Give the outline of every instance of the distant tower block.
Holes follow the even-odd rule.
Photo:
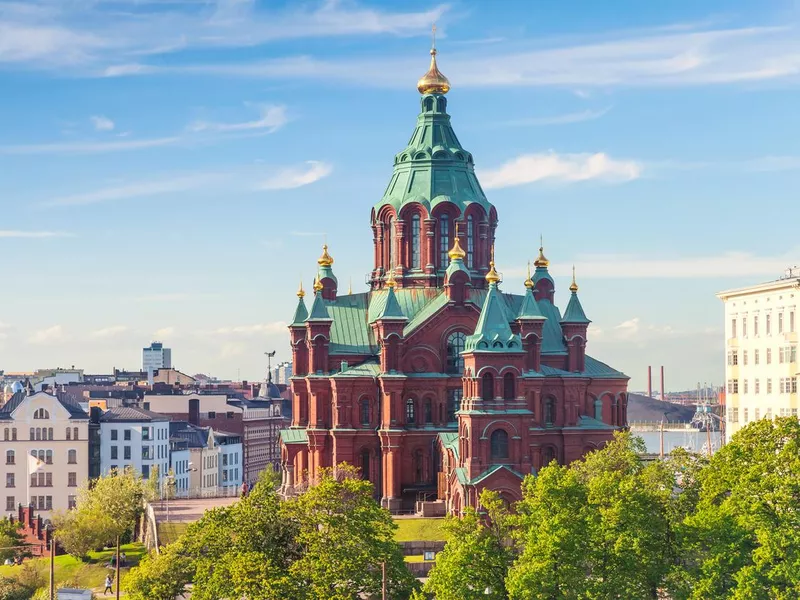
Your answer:
[[[652,366],[648,366],[647,383],[647,395],[652,398]]]

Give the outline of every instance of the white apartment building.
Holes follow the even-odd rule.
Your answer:
[[[87,481],[89,462],[89,417],[71,397],[63,393],[40,392],[29,395],[24,390],[16,392],[0,410],[0,464],[4,464],[6,474],[0,482],[5,487],[5,513],[17,510],[18,505],[33,505],[44,518],[50,518],[52,510],[64,510],[74,507],[79,486]]]
[[[101,472],[104,476],[114,470],[123,470],[130,467],[142,475],[143,479],[150,479],[156,467],[160,484],[170,468],[169,443],[169,417],[134,407],[120,407],[110,409],[100,417],[100,454]]]
[[[211,427],[198,427],[183,421],[171,422],[171,463],[175,478],[175,490],[178,497],[212,496],[222,494],[228,495],[232,488],[237,488],[241,485],[244,472],[242,443],[240,435],[221,432],[215,432]]]
[[[171,348],[165,348],[161,342],[152,342],[150,346],[143,348],[143,366],[142,370],[147,373],[149,383],[152,385],[153,381],[153,371],[164,368],[168,369],[172,368],[171,352]]]
[[[726,381],[726,429],[728,438],[748,423],[758,419],[788,416],[798,417],[798,376],[800,372],[797,361],[798,321],[797,303],[800,298],[800,272],[795,268],[787,270],[785,278],[763,284],[721,292],[716,295],[724,302],[725,320]]]

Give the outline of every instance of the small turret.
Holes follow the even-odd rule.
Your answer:
[[[317,276],[314,287],[315,295],[306,323],[307,332],[306,337],[309,350],[310,372],[320,374],[328,371],[328,351],[331,328],[333,320],[329,314],[324,296],[324,285]]]
[[[561,319],[561,326],[568,352],[567,363],[567,371],[580,372],[585,369],[585,352],[588,326],[591,322],[586,316],[577,295],[578,289],[575,274],[575,268],[573,265],[573,279],[570,288],[571,296],[568,304]]]
[[[498,288],[500,277],[495,268],[494,260],[490,260],[490,269],[486,276],[489,287],[474,334],[467,337],[465,345],[466,351],[489,352],[522,352],[520,337],[512,331],[505,300]]]
[[[466,299],[467,293],[467,287],[472,287],[472,276],[471,272],[464,263],[466,253],[461,247],[458,235],[456,233],[453,246],[448,253],[450,261],[445,273],[445,285],[447,289],[449,300],[459,305],[463,304]]]
[[[553,280],[548,271],[549,264],[549,260],[545,257],[543,249],[543,240],[540,236],[539,257],[533,262],[536,267],[532,281],[534,285],[533,290],[534,296],[537,301],[547,300],[552,304],[554,300],[555,285]]]
[[[524,283],[525,287],[525,292],[516,321],[524,349],[526,353],[525,368],[529,371],[540,371],[541,365],[541,347],[543,336],[543,329],[546,318],[542,313],[533,294],[534,283],[531,277],[529,262],[527,278]]]
[[[408,319],[403,312],[395,292],[396,283],[391,269],[386,282],[386,293],[385,302],[379,311],[375,321],[375,327],[381,350],[380,362],[384,373],[393,373],[400,371],[400,361],[404,337],[403,332]]]
[[[323,253],[317,261],[319,266],[317,280],[321,286],[322,295],[325,300],[336,300],[338,285],[338,280],[334,274],[332,268],[334,261],[333,257],[329,254],[327,244],[323,244]]]

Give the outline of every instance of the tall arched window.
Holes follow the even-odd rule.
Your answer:
[[[362,398],[360,405],[360,421],[362,425],[367,426],[370,424],[369,398]]]
[[[425,478],[424,475],[424,457],[423,453],[421,449],[417,449],[413,455],[413,465],[414,469],[415,483],[423,483]]]
[[[411,241],[411,268],[416,269],[420,269],[420,217],[419,213],[412,214],[410,235]]]
[[[415,404],[413,399],[409,398],[406,402],[406,421],[407,425],[412,425],[416,424],[416,417]]]
[[[430,398],[427,398],[424,403],[424,424],[431,424],[433,421],[432,406],[432,402]]]
[[[4,430],[4,441],[9,441],[10,437],[9,436],[9,432],[10,434],[9,428],[6,427]]]
[[[79,438],[79,431],[78,427],[74,427],[73,430],[73,440],[78,440]]]
[[[51,427],[49,428],[48,429],[48,440],[53,440],[53,428]]]
[[[68,463],[71,464],[77,464],[77,452],[75,449],[71,449],[69,450],[68,451]]]
[[[490,439],[491,459],[509,459],[508,442],[508,433],[502,429],[498,429],[493,432]]]
[[[460,410],[460,406],[463,392],[462,389],[452,389],[448,390],[447,411],[447,422],[452,423],[456,422],[456,413]]]
[[[550,446],[546,446],[543,450],[543,457],[542,466],[546,466],[552,461],[556,460],[556,452],[554,447]]]
[[[504,375],[503,384],[504,394],[503,396],[505,401],[514,400],[516,396],[515,383],[515,376],[511,373],[507,373]]]
[[[370,452],[367,448],[361,451],[361,461],[362,479],[366,480],[370,480]]]
[[[12,428],[12,441],[17,441],[17,428],[13,427],[15,428]]]
[[[602,421],[602,402],[599,398],[594,401],[594,418],[599,421]]]
[[[51,450],[46,450],[45,455],[45,460],[46,464],[52,464],[53,462],[53,451]]]
[[[38,441],[42,439],[41,436],[41,428],[39,428],[37,427],[35,431],[35,439]]]
[[[474,257],[474,220],[472,215],[467,216],[467,267],[472,268],[474,267],[473,263]]]
[[[461,354],[465,348],[466,335],[461,332],[455,332],[450,335],[447,340],[447,373],[454,374],[459,374],[463,373],[464,365],[464,360]]]
[[[555,401],[552,397],[545,399],[544,414],[545,425],[550,426],[554,425],[555,419]]]
[[[449,258],[448,254],[450,247],[450,221],[448,213],[445,213],[440,216],[439,221],[440,245],[440,266],[445,269],[449,263]]]
[[[15,451],[13,450],[7,450],[6,453],[6,464],[11,465],[15,464]]]
[[[43,463],[47,462],[46,461],[46,454],[45,450],[38,450],[38,460]]]
[[[68,427],[66,429],[66,440],[69,441],[71,440],[71,429],[72,428]]]
[[[387,220],[388,240],[388,249],[389,263],[386,267],[388,269],[396,267],[395,242],[395,224],[394,219],[391,215]]]
[[[491,373],[485,373],[482,378],[482,389],[481,396],[484,401],[488,401],[493,400],[494,396],[494,379]]]

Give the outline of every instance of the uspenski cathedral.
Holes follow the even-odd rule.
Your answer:
[[[521,480],[554,460],[566,464],[607,443],[615,429],[626,426],[628,376],[585,354],[589,321],[581,304],[574,276],[563,312],[557,307],[555,286],[543,247],[525,281],[503,283],[495,268],[493,251],[498,215],[475,177],[473,155],[459,144],[447,111],[448,79],[438,70],[434,47],[429,71],[418,81],[421,110],[408,146],[395,156],[393,173],[382,198],[371,209],[374,261],[367,292],[340,294],[332,256],[324,245],[309,310],[301,284],[297,307],[289,328],[293,354],[292,427],[281,432],[284,494],[314,479],[319,469],[345,462],[360,467],[363,478],[372,482],[382,505],[394,512],[416,511],[424,515],[459,514],[465,506],[475,506],[484,487],[498,491],[510,504],[519,499]]]

